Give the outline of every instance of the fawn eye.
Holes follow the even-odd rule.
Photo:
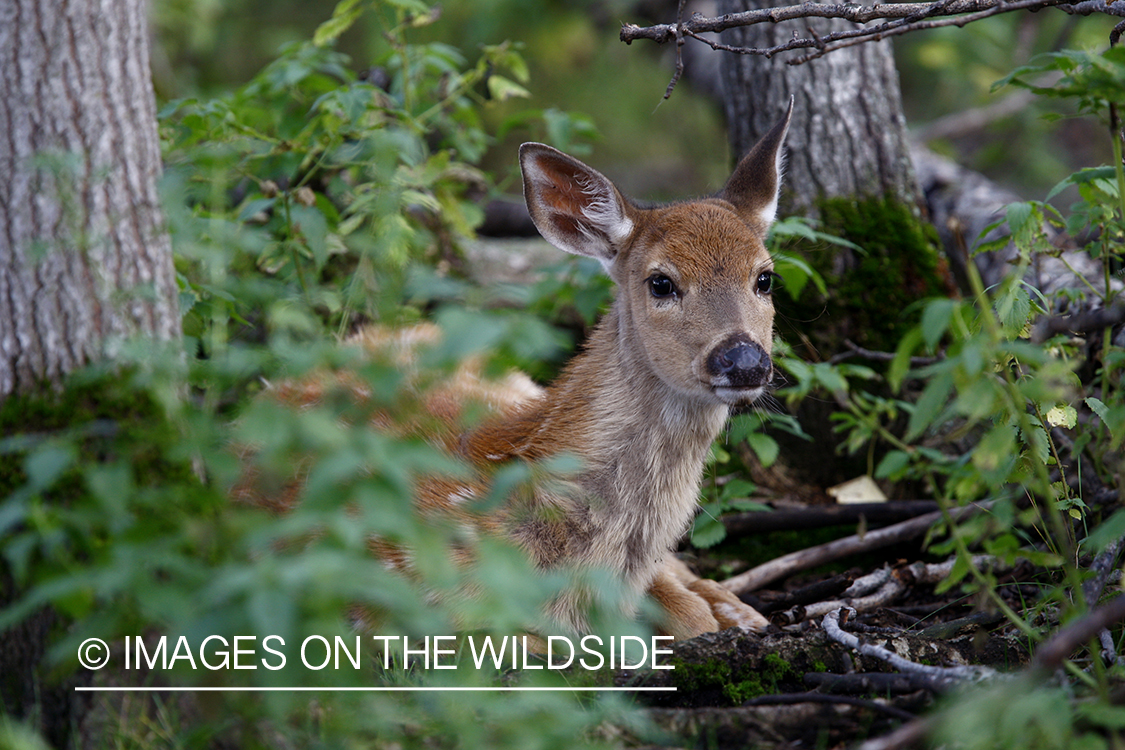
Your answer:
[[[668,277],[661,274],[655,274],[647,279],[651,295],[655,298],[662,299],[677,296],[678,292],[674,283]]]
[[[773,271],[760,273],[756,281],[756,290],[759,294],[768,295],[773,291],[774,285],[774,281],[777,276]]]

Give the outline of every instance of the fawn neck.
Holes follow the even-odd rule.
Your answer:
[[[730,407],[713,399],[687,396],[677,391],[646,366],[630,339],[638,333],[630,329],[620,299],[591,335],[585,350],[574,358],[542,399],[530,403],[523,411],[477,430],[466,446],[470,455],[490,462],[515,457],[534,459],[564,454],[575,455],[584,464],[576,480],[579,492],[569,497],[541,496],[536,501],[548,507],[563,504],[572,512],[557,532],[565,538],[566,558],[579,551],[585,565],[616,570],[634,585],[646,586],[658,563],[684,532],[693,515],[707,451],[724,423]],[[557,560],[541,559],[548,566]]]

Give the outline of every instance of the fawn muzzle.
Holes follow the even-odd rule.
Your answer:
[[[770,356],[761,345],[742,334],[735,334],[722,342],[714,348],[707,358],[707,370],[714,388],[747,391],[748,395],[757,396],[759,390],[767,385],[772,375],[772,362]]]

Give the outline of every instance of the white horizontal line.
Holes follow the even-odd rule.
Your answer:
[[[459,686],[455,687],[313,687],[303,686],[281,687],[158,687],[154,686],[132,687],[109,686],[105,687],[89,686],[76,686],[74,691],[87,692],[270,692],[279,691],[312,692],[435,692],[449,691],[470,692],[537,692],[548,691],[563,692],[619,691],[640,692],[677,691],[677,687],[480,687]]]

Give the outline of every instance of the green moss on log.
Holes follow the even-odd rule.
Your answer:
[[[829,356],[843,349],[845,338],[873,350],[893,351],[902,335],[915,321],[910,311],[921,299],[950,293],[951,285],[935,228],[918,216],[914,208],[889,196],[863,199],[832,198],[823,200],[819,208],[824,232],[848,240],[863,249],[858,252],[827,243],[805,245],[801,252],[826,281],[828,293],[824,298],[810,285],[793,311],[785,302],[780,307],[790,320],[800,321],[801,333],[808,338],[821,356]]]

